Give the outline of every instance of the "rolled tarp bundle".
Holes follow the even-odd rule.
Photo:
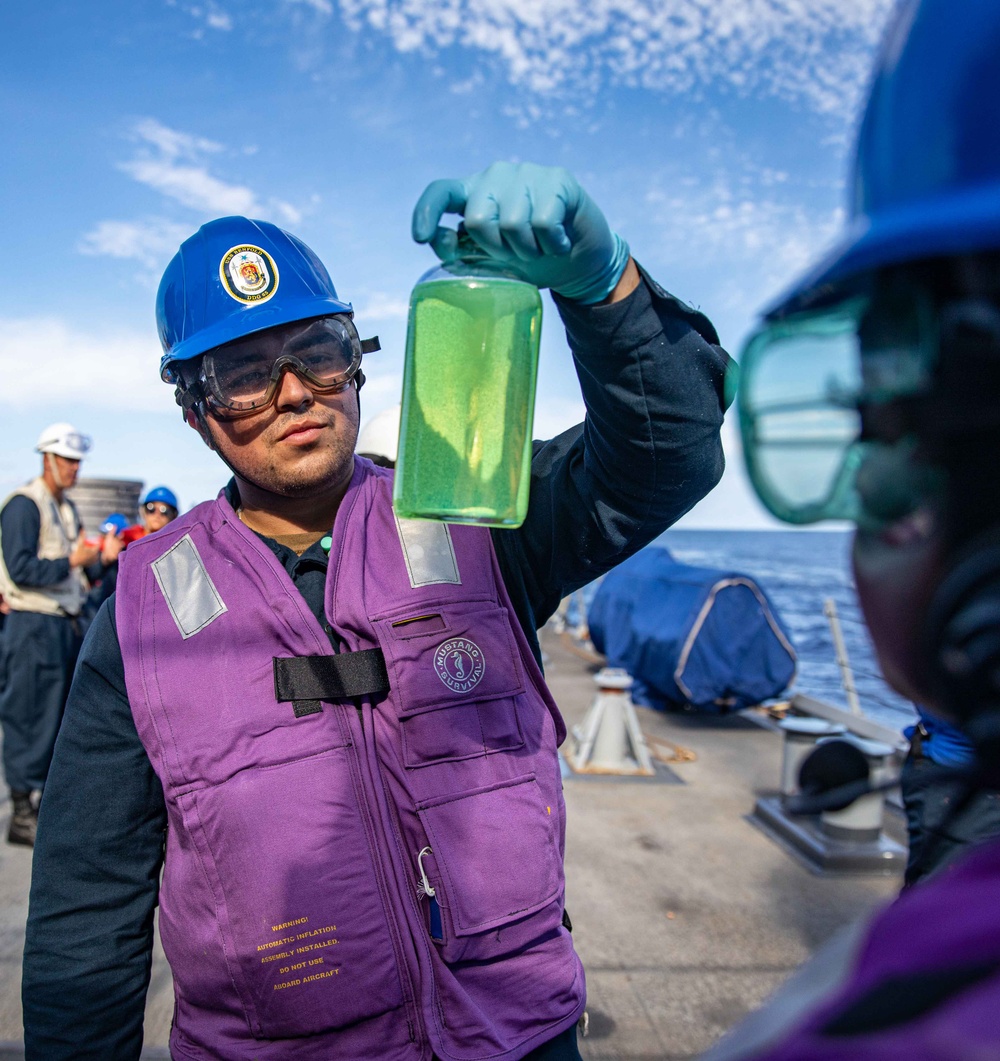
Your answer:
[[[587,615],[591,640],[610,666],[625,668],[633,677],[632,700],[659,709],[689,708],[719,714],[740,710],[781,694],[795,678],[797,658],[789,635],[767,595],[751,577],[738,572],[688,566],[677,562],[666,548],[651,545],[609,572],[597,589]]]

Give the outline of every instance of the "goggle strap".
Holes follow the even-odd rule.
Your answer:
[[[175,388],[174,396],[176,404],[182,409],[182,418],[186,423],[188,413],[202,402],[204,397],[200,384],[196,383],[185,389],[178,384]]]
[[[382,349],[381,348],[379,338],[377,335],[370,338],[360,340],[361,350],[363,354],[368,354]]]

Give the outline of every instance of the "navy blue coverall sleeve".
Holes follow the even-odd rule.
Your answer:
[[[492,532],[501,571],[519,621],[537,650],[536,628],[552,613],[562,595],[596,577],[655,536],[697,502],[717,481],[724,466],[719,438],[726,357],[709,322],[647,279],[623,302],[591,308],[557,300],[580,376],[587,409],[587,423],[535,448],[528,519],[520,530]],[[41,807],[23,970],[26,1061],[136,1061],[139,1054],[165,818],[162,789],[139,740],[124,687],[123,666],[113,618],[114,597],[103,605],[85,641]],[[286,568],[309,601],[307,565]]]
[[[54,585],[66,579],[70,570],[69,560],[65,558],[49,560],[39,558],[38,553],[41,518],[38,507],[32,499],[23,495],[14,495],[0,511],[0,543],[2,547],[4,563],[12,581],[19,586],[32,587],[44,587]]]
[[[153,920],[166,827],[166,813],[161,786],[136,732],[126,692],[112,600],[103,605],[85,637],[44,792],[40,817],[44,824],[35,847],[22,987],[26,1056],[33,1061],[131,1061],[139,1057],[152,947]]]
[[[641,284],[627,299],[607,305],[586,306],[553,296],[567,331],[587,411],[585,422],[544,443],[534,443],[528,515],[520,530],[493,530],[493,539],[505,581],[520,622],[538,655],[536,632],[555,611],[562,597],[597,578],[653,540],[703,498],[718,482],[725,466],[720,434],[724,411],[726,374],[733,365],[708,318],[668,294],[640,268]]]

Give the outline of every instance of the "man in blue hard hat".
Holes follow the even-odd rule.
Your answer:
[[[101,529],[106,535],[104,549],[123,551],[130,543],[162,529],[178,516],[179,510],[178,498],[167,486],[156,486],[148,490],[139,501],[140,523],[129,525],[128,520],[120,513],[110,515]],[[89,595],[86,608],[88,619],[94,615],[104,601],[110,598],[116,589],[118,573],[118,554],[105,568],[98,583]]]
[[[1000,499],[995,482],[1000,439],[1000,8],[993,0],[907,0],[899,6],[884,43],[857,145],[852,220],[841,244],[772,309],[743,354],[739,403],[748,466],[757,493],[774,514],[796,524],[836,517],[856,522],[853,563],[858,593],[884,675],[898,691],[959,730],[972,751],[971,761],[924,766],[920,786],[937,803],[917,854],[930,873],[872,920],[828,945],[762,1009],[706,1056],[715,1061],[805,1061],[836,1058],[979,1059],[1000,1057],[1000,841],[994,838],[1000,775]],[[853,781],[812,798],[839,806]]]
[[[80,614],[88,591],[87,568],[95,575],[100,571],[101,546],[86,543],[77,510],[65,493],[75,483],[81,462],[90,450],[90,440],[68,423],[55,423],[42,432],[34,449],[43,457],[40,475],[8,497],[0,510],[0,595],[10,610],[0,648],[0,670],[6,674],[0,693],[0,721],[3,727],[4,771],[11,795],[12,809],[7,842],[31,847],[35,837],[37,810],[32,794],[43,790],[82,634]]]
[[[234,473],[224,492],[126,550],[115,597],[97,615],[80,662],[41,811],[24,960],[23,993],[26,1057],[138,1059],[156,903],[177,999],[170,1048],[176,1058],[424,1061],[478,1057],[495,1061],[579,1059],[575,1030],[585,1004],[584,978],[563,905],[564,808],[556,749],[565,728],[541,676],[537,631],[565,596],[652,540],[714,485],[723,469],[719,438],[728,360],[708,319],[669,295],[641,270],[591,199],[566,170],[502,163],[462,180],[434,181],[416,204],[412,235],[452,258],[458,234],[439,223],[445,213],[460,213],[473,241],[525,280],[553,290],[578,369],[589,420],[534,449],[528,517],[517,531],[396,519],[391,506],[392,473],[355,456],[363,357],[379,344],[361,336],[321,261],[301,240],[265,222],[229,217],[202,226],[168,266],[156,300],[164,379],[172,384],[186,420]]]

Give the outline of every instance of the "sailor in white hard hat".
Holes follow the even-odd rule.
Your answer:
[[[391,468],[395,466],[397,454],[401,407],[397,404],[376,414],[360,430],[356,446],[357,455],[370,459],[377,465]]]
[[[13,805],[8,836],[9,843],[33,845],[38,806],[32,796],[43,788],[81,640],[79,616],[88,589],[86,569],[94,573],[101,562],[101,546],[86,543],[77,509],[64,494],[76,481],[81,462],[91,448],[91,440],[68,423],[54,423],[41,432],[34,450],[42,455],[41,475],[11,494],[0,509],[0,594],[10,609],[0,647],[0,668],[7,676],[0,698],[0,722],[3,728],[3,766]]]

